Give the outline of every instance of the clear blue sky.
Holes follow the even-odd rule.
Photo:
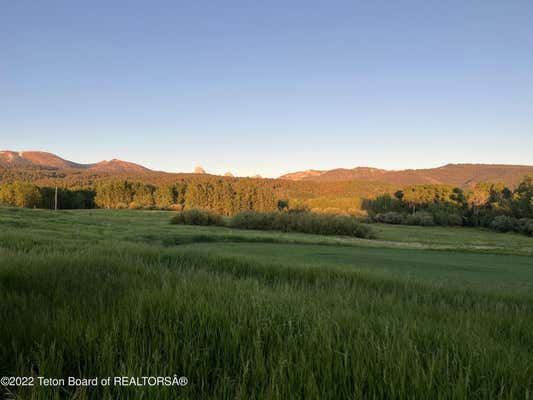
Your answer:
[[[82,163],[119,158],[170,171],[189,171],[201,164],[208,172],[271,176],[300,169],[369,166],[395,169],[431,167],[450,162],[472,162],[533,164],[533,1],[312,1],[117,1],[15,1],[2,1],[0,13],[0,149],[49,151]]]

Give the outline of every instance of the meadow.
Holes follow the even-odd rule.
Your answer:
[[[187,376],[187,386],[4,387],[5,398],[38,399],[266,399],[439,398],[443,399],[532,398],[533,392],[533,237],[474,228],[419,227],[372,224],[376,239],[368,239],[169,224],[173,213],[160,211],[98,210],[51,211],[4,208],[0,212],[0,376],[91,377],[120,376]]]

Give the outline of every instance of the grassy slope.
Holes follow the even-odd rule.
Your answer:
[[[533,239],[478,230],[433,228],[379,227],[380,242],[268,232],[231,231],[226,229],[170,226],[168,212],[101,211],[53,212],[0,209],[0,375],[88,376],[129,375],[187,375],[191,383],[185,388],[103,388],[76,391],[77,398],[223,398],[407,398],[449,398],[524,397],[533,391],[533,298],[531,294],[533,259],[519,254],[531,254]],[[67,398],[75,389],[26,388],[18,394],[38,399]],[[425,247],[448,248],[436,252]]]
[[[443,247],[448,247],[457,250],[469,250],[495,252],[511,254],[520,254],[533,255],[533,238],[515,233],[499,233],[486,229],[478,228],[480,229],[456,227],[424,227],[423,229],[415,226],[403,226],[380,224],[376,224],[371,226],[373,226],[381,240],[410,243],[414,242],[429,245],[439,245]]]
[[[293,268],[301,266],[342,271],[351,270],[363,271],[378,276],[399,278],[412,281],[417,281],[443,287],[459,287],[477,289],[533,293],[533,257],[506,255],[480,254],[460,252],[425,250],[355,247],[336,247],[321,245],[282,244],[260,243],[202,243],[183,247],[200,254],[222,255],[228,257],[237,255],[246,260],[257,263],[280,265],[289,265]]]
[[[96,210],[62,211],[56,214],[45,210],[0,209],[0,216],[3,227],[21,228],[9,232],[9,236],[15,234],[26,236],[30,233],[42,234],[45,238],[96,240],[126,240],[168,245],[207,241],[252,242],[271,242],[313,244],[339,244],[344,246],[454,250],[506,254],[533,255],[533,238],[511,233],[502,234],[490,230],[469,228],[420,227],[378,224],[371,224],[377,235],[377,240],[368,240],[355,238],[322,236],[305,234],[240,230],[216,227],[182,226],[178,228],[169,224],[171,213],[163,211]]]

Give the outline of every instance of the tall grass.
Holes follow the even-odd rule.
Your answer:
[[[75,394],[78,399],[271,398],[488,398],[524,398],[533,389],[532,362],[533,303],[530,297],[486,295],[467,291],[433,288],[418,284],[374,277],[361,273],[255,264],[237,259],[183,254],[173,250],[115,243],[73,250],[60,250],[46,256],[7,250],[1,255],[0,328],[0,369],[3,375],[77,376],[82,377],[105,376],[186,375],[191,383],[182,388],[100,387],[84,390],[36,387],[18,389],[20,397],[37,399],[66,398]]]
[[[251,399],[440,398],[444,399],[531,398],[533,387],[533,297],[527,294],[493,293],[433,286],[349,270],[312,267],[290,263],[266,264],[233,257],[200,255],[171,247],[109,239],[97,240],[73,237],[56,242],[42,226],[35,230],[31,220],[19,220],[29,226],[10,227],[0,235],[0,376],[92,377],[115,376],[184,375],[190,379],[187,387],[101,387],[92,388],[34,387],[9,388],[13,397],[24,399]],[[109,223],[119,231],[133,222],[119,215]],[[60,214],[72,223],[77,214]]]

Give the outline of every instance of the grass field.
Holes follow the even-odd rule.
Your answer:
[[[226,228],[169,225],[171,213],[161,212],[91,210],[54,212],[38,210],[0,209],[0,376],[91,377],[124,376],[187,376],[189,383],[183,387],[8,387],[5,391],[7,398],[54,399],[156,399],[197,398],[201,399],[310,398],[348,399],[359,398],[533,398],[533,238],[468,228],[417,227],[374,225],[377,240],[233,230]]]

